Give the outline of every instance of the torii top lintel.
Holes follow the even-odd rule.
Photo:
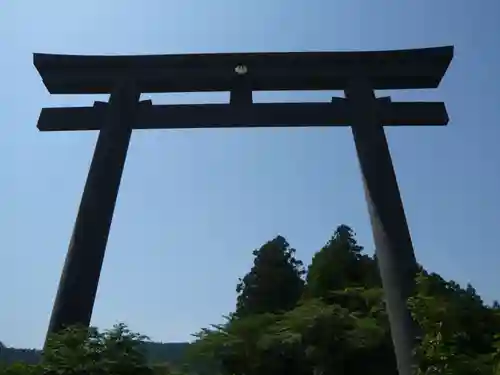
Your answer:
[[[53,94],[97,94],[110,93],[118,80],[125,78],[134,80],[137,89],[143,93],[166,92],[194,92],[229,91],[234,87],[235,69],[237,65],[245,65],[252,90],[257,91],[302,90],[344,90],[352,78],[360,75],[369,80],[374,89],[404,89],[437,88],[453,57],[453,46],[431,48],[385,51],[347,52],[246,53],[230,54],[143,55],[129,56],[101,56],[34,54],[34,64],[49,92]]]

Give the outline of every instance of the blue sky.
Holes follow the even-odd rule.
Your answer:
[[[8,0],[0,4],[0,130],[1,196],[0,229],[0,341],[16,347],[38,347],[42,344],[97,133],[39,133],[35,127],[41,107],[87,105],[102,97],[49,97],[32,64],[32,52],[80,54],[134,54],[161,53],[372,50],[455,45],[455,58],[439,90],[391,93],[394,100],[445,100],[451,119],[448,128],[392,128],[387,132],[417,256],[425,266],[462,283],[471,282],[487,302],[500,298],[499,286],[500,160],[500,119],[498,73],[499,66],[500,2],[493,0],[470,1],[324,0],[184,1],[124,0],[48,1]],[[170,131],[138,131],[134,133],[121,186],[92,322],[103,328],[122,320],[135,330],[162,341],[186,341],[198,328],[220,321],[220,316],[234,309],[236,281],[252,266],[252,250],[279,233],[285,236],[307,264],[339,223],[353,226],[362,245],[371,253],[373,244],[352,137],[349,128]],[[227,102],[228,93],[153,96],[154,103]],[[258,93],[255,101],[315,100],[327,102],[333,93]]]

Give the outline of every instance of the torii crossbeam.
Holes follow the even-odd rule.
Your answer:
[[[393,102],[388,98],[376,98],[373,90],[437,88],[453,57],[453,46],[421,49],[373,52],[330,52],[117,56],[81,56],[34,54],[34,64],[51,94],[111,94],[109,103],[96,102],[93,107],[67,108],[43,108],[38,123],[40,131],[100,130],[99,136],[83,194],[54,306],[48,332],[55,332],[67,325],[78,324],[89,325],[114,209],[132,130],[139,129],[278,127],[321,126],[351,126],[362,174],[393,340],[400,375],[409,375],[414,361],[412,354],[415,335],[414,326],[405,302],[412,292],[417,264],[383,126],[406,126],[445,125],[449,122],[445,106],[442,102]],[[346,98],[333,98],[330,103],[252,103],[252,91],[279,91],[280,90],[344,90]],[[153,105],[151,101],[139,101],[140,93],[175,92],[230,91],[230,104],[174,105]]]

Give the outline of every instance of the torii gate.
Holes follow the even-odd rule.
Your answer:
[[[395,51],[162,55],[126,56],[83,56],[34,54],[34,64],[50,94],[111,94],[109,103],[95,102],[94,107],[60,108],[43,108],[38,123],[40,131],[100,130],[55,301],[48,332],[54,332],[67,325],[78,324],[89,325],[114,209],[132,130],[137,129],[350,126],[353,133],[365,191],[398,366],[400,375],[409,375],[414,361],[412,354],[415,335],[414,326],[405,302],[412,292],[417,265],[396,178],[383,127],[402,125],[418,126],[447,124],[449,119],[443,102],[391,102],[390,98],[376,98],[373,90],[437,88],[453,57],[453,46]],[[333,98],[330,103],[252,103],[252,91],[279,91],[280,90],[344,90],[346,98]],[[151,101],[139,101],[140,93],[177,92],[209,92],[230,91],[230,104],[172,105],[153,105]]]

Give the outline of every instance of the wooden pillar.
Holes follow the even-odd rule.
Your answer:
[[[47,335],[58,331],[66,326],[78,324],[88,326],[90,322],[114,210],[140,95],[131,84],[121,84],[111,94],[107,112],[107,120],[100,131],[81,201],[54,304]]]
[[[393,165],[383,127],[379,121],[377,100],[370,85],[360,80],[351,84],[345,91],[346,97],[351,107],[352,129],[364,185],[365,194],[368,207],[378,262],[386,301],[386,305],[397,362],[399,375],[412,375],[414,361],[415,327],[406,303],[413,291],[417,268],[417,264]]]

